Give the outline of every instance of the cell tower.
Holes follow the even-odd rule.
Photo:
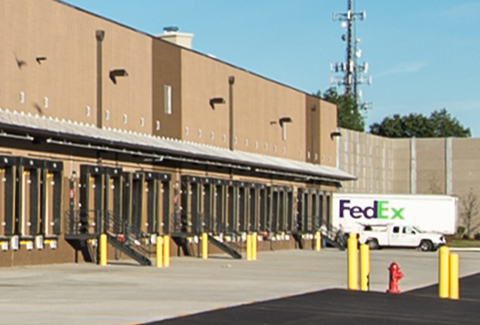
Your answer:
[[[362,95],[361,90],[358,90],[358,85],[366,83],[366,84],[370,85],[372,81],[371,77],[366,76],[368,69],[368,63],[366,62],[360,65],[357,64],[357,60],[361,57],[362,52],[359,48],[360,39],[356,38],[355,27],[355,23],[357,19],[364,20],[366,17],[366,12],[364,11],[360,13],[354,12],[354,0],[348,0],[348,8],[346,13],[333,13],[333,20],[337,20],[341,22],[342,27],[345,29],[345,33],[340,37],[347,43],[346,52],[346,60],[347,61],[333,64],[330,67],[332,72],[343,74],[343,76],[331,76],[331,84],[336,84],[344,87],[344,94],[351,94],[357,101],[362,109],[367,109],[370,104],[362,103]]]

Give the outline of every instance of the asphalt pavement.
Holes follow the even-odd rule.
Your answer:
[[[161,324],[169,325],[184,324],[197,324],[201,325],[230,324],[258,325],[275,324],[389,324],[474,324],[480,321],[480,296],[477,292],[480,287],[480,273],[461,281],[461,288],[473,285],[478,290],[473,296],[464,296],[458,301],[437,298],[438,287],[434,286],[401,294],[392,294],[373,292],[350,291],[343,289],[331,289],[292,297],[245,305],[157,322],[152,322],[148,325]]]
[[[111,260],[106,267],[90,264],[71,264],[4,268],[0,269],[0,324],[136,324],[162,322],[187,323],[274,324],[343,323],[347,321],[377,323],[389,320],[394,323],[436,321],[447,324],[454,318],[459,322],[471,322],[471,317],[478,317],[478,297],[468,293],[480,291],[479,276],[467,277],[480,272],[480,251],[460,251],[460,274],[462,278],[459,302],[436,298],[435,287],[438,275],[438,253],[412,250],[380,250],[371,252],[371,292],[347,291],[347,252],[334,249],[325,249],[320,252],[309,250],[292,250],[259,252],[257,261],[235,260],[225,256],[212,256],[206,260],[194,257],[174,257],[168,268],[158,268]],[[400,282],[401,295],[388,295],[384,293],[388,285],[388,267],[393,260],[397,262],[405,276]]]

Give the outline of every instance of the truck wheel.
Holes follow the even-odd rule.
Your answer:
[[[432,245],[431,241],[427,240],[422,240],[420,244],[420,250],[423,251],[431,251],[433,247],[433,243]]]
[[[378,240],[374,238],[372,239],[367,240],[366,244],[368,245],[369,249],[374,250],[379,248]]]

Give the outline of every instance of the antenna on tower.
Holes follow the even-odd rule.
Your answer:
[[[341,25],[345,30],[344,34],[342,34],[341,39],[346,42],[346,61],[329,65],[332,72],[342,74],[344,76],[331,77],[331,84],[336,84],[344,87],[344,94],[351,94],[353,98],[355,98],[361,109],[367,109],[370,104],[368,103],[361,103],[361,91],[358,91],[358,85],[366,83],[370,85],[373,79],[365,74],[368,72],[368,63],[366,62],[360,65],[356,63],[360,59],[362,52],[359,47],[360,39],[356,38],[355,27],[355,23],[357,19],[364,20],[366,17],[366,12],[354,12],[353,6],[354,4],[354,0],[347,0],[348,4],[347,13],[334,13],[332,18],[341,22]]]

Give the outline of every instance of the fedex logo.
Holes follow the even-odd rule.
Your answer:
[[[372,206],[367,206],[363,208],[359,206],[350,206],[350,200],[340,200],[340,217],[343,218],[346,214],[355,219],[359,219],[363,217],[367,219],[399,219],[404,220],[402,213],[406,208],[398,208],[388,207],[389,201],[380,201],[374,200]]]

